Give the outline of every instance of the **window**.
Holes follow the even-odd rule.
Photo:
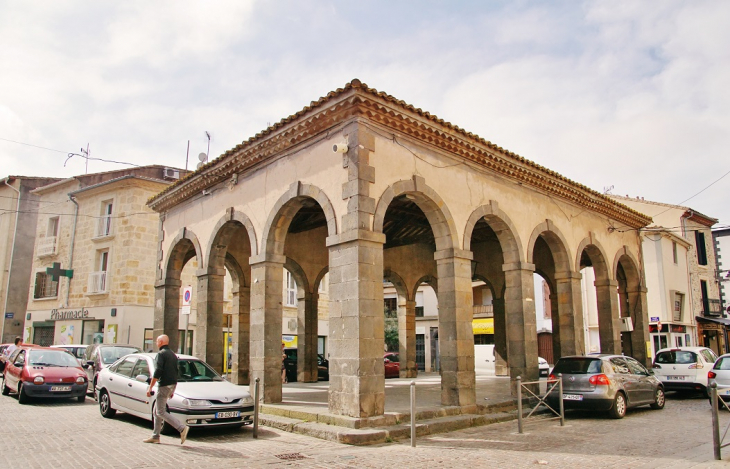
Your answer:
[[[698,261],[698,265],[707,265],[707,254],[705,240],[705,234],[699,231],[695,231],[696,245]]]
[[[632,374],[643,375],[649,375],[649,373],[644,366],[637,361],[631,358],[627,357],[626,356],[625,360],[628,365],[630,370]]]
[[[128,357],[118,364],[115,371],[116,373],[127,377],[131,377],[133,368],[137,360],[137,357]]]
[[[398,314],[397,313],[397,298],[384,298],[384,309],[386,309],[389,314],[393,317]]]
[[[55,237],[58,235],[59,221],[59,217],[53,217],[48,219],[48,226],[46,236],[49,237]]]
[[[289,271],[285,270],[285,295],[284,300],[286,306],[296,306],[296,296],[297,286],[295,281],[292,275]]]
[[[103,250],[101,251],[97,251],[96,260],[97,270],[89,275],[88,294],[103,293],[107,291],[107,273],[109,265],[109,250]]]
[[[318,292],[321,293],[326,293],[328,290],[329,275],[327,272],[320,281],[318,288]]]
[[[103,237],[111,235],[112,229],[112,221],[113,205],[113,201],[108,200],[103,202],[102,203],[101,212],[101,216],[99,217],[96,232],[96,237]]]
[[[628,366],[626,362],[623,358],[618,357],[614,357],[609,360],[614,369],[615,373],[622,374],[629,374],[629,370]]]
[[[131,376],[134,378],[140,375],[144,375],[148,377],[152,377],[151,376],[149,368],[149,365],[146,359],[140,358],[135,366]]]
[[[103,343],[104,331],[104,320],[89,320],[87,321],[83,321],[82,326],[82,344],[99,344]]]
[[[51,276],[43,272],[37,272],[35,280],[34,297],[35,299],[46,298],[53,298],[58,296],[58,282],[52,280]]]
[[[704,279],[700,281],[701,293],[701,299],[703,306],[703,311],[704,315],[709,315],[710,311],[708,294],[707,283]]]
[[[186,330],[179,330],[178,342],[178,346],[177,353],[182,353],[190,355],[192,354],[193,346],[193,331],[188,329],[187,334],[187,341],[185,340]],[[185,347],[184,351],[182,348],[183,344]],[[227,316],[230,318],[230,315]]]
[[[672,243],[672,247],[673,259],[674,264],[678,264],[678,258],[677,247],[677,243],[673,241]]]
[[[144,329],[144,333],[143,350],[144,351],[152,352],[154,348],[155,342],[155,340],[153,336],[153,329]]]

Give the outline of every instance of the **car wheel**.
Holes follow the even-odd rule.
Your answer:
[[[24,387],[20,382],[18,385],[18,400],[19,404],[27,404],[29,400],[29,398],[25,391]]]
[[[161,433],[167,435],[174,433],[173,432],[173,427],[166,422],[164,421],[162,422]],[[153,405],[152,410],[152,420],[153,428],[154,428],[156,417],[157,419],[156,412],[156,401]]]
[[[658,388],[655,392],[655,402],[649,406],[653,409],[663,409],[665,404],[665,397],[664,392],[662,388]]]
[[[614,401],[613,405],[609,412],[610,416],[615,419],[620,419],[624,417],[626,412],[626,400],[624,394],[620,392],[617,392]]]
[[[110,396],[107,391],[102,391],[99,400],[99,407],[101,415],[105,418],[112,418],[116,415],[116,410],[112,408]]]
[[[10,389],[7,387],[4,376],[3,375],[2,388],[2,395],[6,395],[6,396],[10,393]]]

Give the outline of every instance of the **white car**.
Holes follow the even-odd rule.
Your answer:
[[[227,381],[202,360],[189,355],[178,355],[178,382],[174,395],[167,404],[170,413],[190,427],[217,426],[229,426],[240,427],[253,422],[254,402],[246,387],[233,384]],[[101,415],[106,418],[112,418],[118,410],[152,421],[155,413],[156,399],[156,391],[150,398],[145,395],[154,372],[156,354],[148,353],[134,353],[124,357],[100,371],[96,389]],[[162,431],[169,430],[166,422]]]
[[[717,389],[718,399],[723,399],[726,403],[730,402],[730,354],[724,354],[717,359],[712,369],[708,373],[708,386],[714,381],[717,385]],[[721,403],[719,408],[724,408]]]
[[[84,365],[84,357],[85,351],[88,345],[78,344],[69,344],[67,345],[51,345],[51,348],[58,348],[66,350],[72,354],[78,360],[80,364]]]
[[[550,367],[548,363],[544,358],[540,357],[538,357],[539,378],[540,377],[548,377],[549,373]]]
[[[663,383],[665,391],[699,391],[708,397],[707,387],[708,371],[714,364],[717,358],[716,354],[711,349],[704,347],[678,347],[662,349],[657,352],[652,367],[654,375]]]

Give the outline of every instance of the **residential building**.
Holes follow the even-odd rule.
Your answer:
[[[24,315],[24,341],[42,345],[60,344],[125,343],[147,347],[145,329],[153,330],[154,282],[159,230],[159,217],[145,205],[147,200],[179,178],[181,170],[154,165],[143,167],[76,176],[46,185],[31,191],[43,208],[37,219],[35,250],[29,274],[30,284],[26,289],[27,311]]]
[[[730,314],[730,227],[725,227],[713,229],[712,233],[713,241],[717,264],[717,276],[719,284],[719,288],[721,304],[721,309],[723,312],[723,317],[727,318]]]
[[[13,341],[15,337],[22,336],[22,326],[28,299],[27,293],[29,286],[35,238],[39,213],[43,211],[39,204],[39,197],[32,190],[59,180],[54,178],[15,176],[8,176],[0,180],[0,307],[2,311],[2,322],[0,336],[0,343],[8,343]]]

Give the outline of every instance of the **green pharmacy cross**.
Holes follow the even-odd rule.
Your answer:
[[[53,263],[52,267],[48,267],[46,270],[46,273],[51,276],[52,281],[57,282],[59,281],[59,277],[62,276],[68,277],[69,279],[73,278],[73,270],[66,270],[59,268],[61,267],[60,263],[55,262],[57,263]]]

